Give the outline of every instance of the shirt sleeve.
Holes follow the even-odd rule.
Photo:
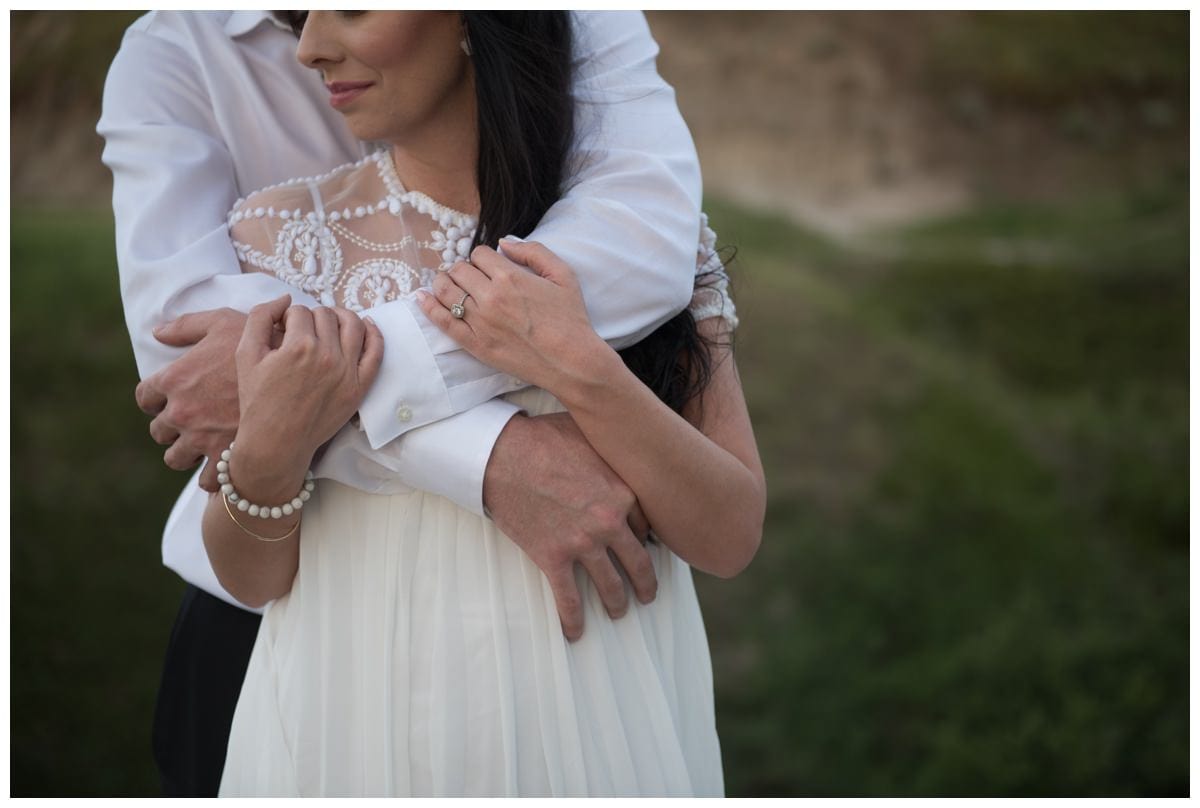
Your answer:
[[[154,340],[153,327],[186,313],[227,306],[247,312],[256,303],[295,291],[277,279],[262,275],[242,275],[226,229],[226,213],[237,198],[233,160],[219,133],[199,67],[176,45],[133,29],[127,35],[106,79],[102,115],[97,128],[105,143],[102,159],[112,172],[116,247],[122,302],[140,377],[151,375],[184,352]],[[300,294],[297,302],[314,303]]]
[[[315,306],[315,300],[268,273],[242,273],[227,230],[227,214],[239,196],[233,159],[220,134],[199,66],[177,45],[137,30],[129,31],[107,77],[98,131],[105,141],[103,161],[112,170],[116,245],[122,300],[139,374],[143,379],[182,355],[183,349],[163,345],[153,338],[153,327],[186,313],[222,307],[243,311],[288,292],[297,304]],[[430,428],[427,434],[412,433],[409,447],[402,441],[383,448],[377,457],[366,440],[348,441],[338,464],[323,462],[324,475],[368,491],[398,485],[441,493],[475,513],[482,513],[482,479],[491,450],[502,427],[518,408],[503,402],[496,402]],[[404,337],[385,331],[385,351]]]
[[[542,242],[572,267],[580,282],[593,328],[617,349],[635,343],[690,303],[695,269],[696,224],[699,219],[701,187],[698,162],[691,136],[678,110],[673,89],[660,78],[654,64],[658,49],[640,12],[580,12],[573,15],[576,48],[574,93],[577,103],[577,142],[572,156],[573,184],[527,239]],[[411,429],[443,418],[523,385],[472,358],[424,317],[414,301],[397,301],[372,309],[371,317],[398,337],[388,343],[381,374],[359,411],[371,445],[378,447]]]

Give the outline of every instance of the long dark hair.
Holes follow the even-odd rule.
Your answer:
[[[507,233],[526,237],[565,191],[567,167],[574,138],[575,103],[571,93],[571,26],[568,12],[462,12],[474,66],[479,138],[477,177],[482,209],[474,243],[493,246]],[[619,352],[629,369],[676,412],[705,387],[712,372],[709,354],[690,312],[683,310],[635,345]]]
[[[572,27],[569,13],[560,11],[461,11],[474,72],[479,140],[477,182],[480,199],[479,222],[472,247],[483,243],[494,248],[504,235],[527,236],[565,191],[569,159],[575,134],[575,102],[572,93]],[[677,412],[706,385],[711,374],[709,355],[689,311],[682,311],[636,345],[619,352],[628,367],[669,406]],[[297,33],[302,29],[306,12],[276,12]]]
[[[526,237],[565,191],[567,163],[574,138],[574,100],[571,94],[572,62],[570,15],[566,12],[470,11],[461,13],[474,67],[479,140],[477,170],[480,212],[474,243],[495,247],[500,238],[508,234]]]

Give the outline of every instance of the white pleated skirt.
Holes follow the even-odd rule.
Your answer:
[[[221,795],[510,796],[723,795],[723,778],[715,721],[710,657],[689,566],[661,544],[649,545],[659,582],[657,599],[647,606],[635,601],[622,619],[610,620],[590,579],[577,569],[586,614],[583,638],[568,644],[562,634],[552,593],[543,573],[489,521],[463,510],[442,497],[421,492],[379,497],[323,480],[305,508],[299,569],[292,591],[266,609],[234,717],[221,788]]]

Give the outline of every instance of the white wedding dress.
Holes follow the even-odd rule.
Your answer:
[[[723,795],[723,775],[715,724],[710,657],[689,566],[659,542],[648,545],[659,581],[657,599],[649,605],[632,604],[624,618],[611,621],[589,579],[580,570],[576,579],[584,594],[585,630],[581,640],[568,644],[562,634],[551,590],[541,571],[489,521],[433,494],[372,495],[322,480],[304,510],[299,568],[292,590],[266,609],[233,721],[221,795],[553,795]],[[229,220],[244,270],[271,272],[324,302],[360,309],[413,293],[467,252],[475,220],[402,188],[386,151],[325,175],[275,186],[238,203]],[[735,323],[722,272],[698,292],[692,308],[698,318],[720,314]],[[530,388],[509,396],[534,414],[562,408],[546,392]],[[699,265],[719,271],[711,231],[702,223]]]

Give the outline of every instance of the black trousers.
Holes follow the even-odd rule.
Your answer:
[[[216,797],[223,768],[233,714],[261,619],[259,615],[237,608],[190,585],[186,590],[169,642],[155,711],[152,745],[164,796]]]

